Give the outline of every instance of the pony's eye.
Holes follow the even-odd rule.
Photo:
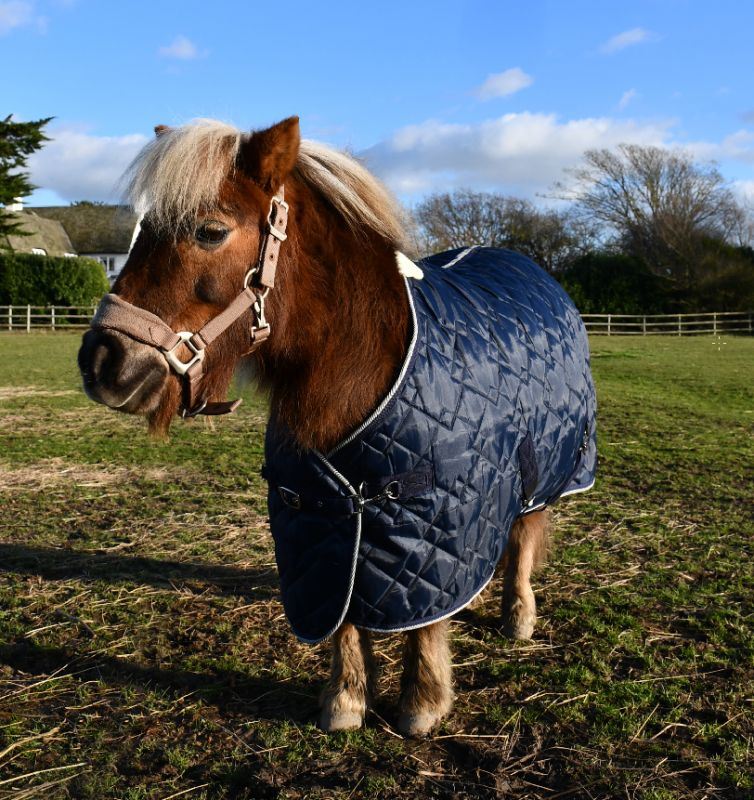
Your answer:
[[[208,221],[198,226],[194,233],[194,237],[199,244],[205,247],[218,247],[227,237],[230,231],[225,226],[218,222]]]

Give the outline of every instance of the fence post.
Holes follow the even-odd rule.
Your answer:
[[[748,329],[749,333],[752,333],[752,318],[754,315],[750,312],[748,316]]]
[[[55,331],[55,306],[51,306],[51,327],[52,331]]]
[[[607,314],[607,335],[610,336],[611,334],[611,314]]]
[[[642,334],[646,336],[646,316],[642,316]]]
[[[682,315],[678,314],[678,336],[682,336],[682,325],[681,316]]]
[[[715,311],[713,314],[713,335],[717,335],[717,314]]]
[[[8,330],[12,332],[12,317],[13,307],[11,304],[8,308]]]
[[[26,329],[27,333],[30,332],[31,328],[31,308],[30,303],[27,307],[26,324]]]

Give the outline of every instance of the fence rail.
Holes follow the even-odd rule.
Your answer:
[[[49,306],[11,305],[9,306],[0,306],[0,330],[29,332],[34,329],[61,330],[71,330],[87,328],[97,306]]]
[[[705,312],[692,314],[638,315],[614,314],[583,314],[582,318],[589,333],[600,335],[685,335],[735,333],[754,334],[754,312]],[[48,306],[14,305],[0,307],[0,330],[14,331],[49,330],[72,330],[87,328],[95,310],[96,306]]]
[[[628,315],[622,314],[583,314],[582,318],[589,333],[599,335],[688,335],[734,333],[750,334],[754,333],[754,312],[703,312],[705,313],[677,314]]]

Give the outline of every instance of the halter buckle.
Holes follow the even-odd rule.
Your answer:
[[[168,363],[178,375],[183,376],[195,363],[202,362],[205,356],[205,349],[196,346],[192,340],[194,335],[192,332],[182,331],[175,334],[179,337],[179,341],[169,350],[163,350],[163,353]],[[186,344],[193,354],[189,361],[184,362],[179,359],[175,352],[178,346],[183,343]]]
[[[284,242],[287,238],[287,234],[283,231],[281,231],[274,226],[272,219],[272,215],[273,205],[275,204],[287,212],[290,206],[282,199],[276,196],[272,198],[270,209],[267,220],[268,223],[269,233],[281,242]]]

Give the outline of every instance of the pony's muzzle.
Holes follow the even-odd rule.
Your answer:
[[[144,414],[154,411],[159,403],[168,374],[167,361],[154,349],[118,332],[113,331],[89,330],[84,335],[78,355],[78,364],[82,376],[84,391],[90,399],[125,413]]]

